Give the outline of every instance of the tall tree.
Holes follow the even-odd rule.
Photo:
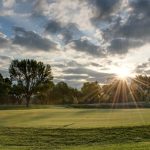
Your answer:
[[[53,78],[51,70],[51,66],[49,65],[44,65],[43,62],[38,62],[35,60],[23,59],[25,60],[13,60],[9,68],[10,77],[14,84],[22,84],[22,91],[23,91],[26,98],[26,105],[28,108],[30,101],[31,97],[34,93],[35,94],[41,90],[44,90],[42,89],[48,86],[46,86]]]

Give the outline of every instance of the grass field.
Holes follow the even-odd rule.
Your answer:
[[[150,109],[76,109],[72,108],[56,107],[49,107],[51,108],[38,109],[34,109],[14,110],[1,110],[0,113],[0,123],[0,127],[40,127],[59,128],[89,128],[108,127],[129,126],[133,126],[150,125]]]
[[[0,110],[0,150],[51,150],[55,149],[70,150],[70,149],[75,150],[121,150],[150,150],[150,109],[78,109],[59,107],[47,107],[42,109],[22,109],[17,108],[17,110]]]

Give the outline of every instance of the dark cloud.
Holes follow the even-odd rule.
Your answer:
[[[51,20],[46,26],[45,31],[51,34],[58,35],[62,35],[62,39],[65,44],[70,42],[74,39],[78,38],[83,35],[81,31],[79,30],[77,25],[74,23],[69,23],[65,25],[64,25],[61,23],[54,20]]]
[[[56,20],[51,20],[51,22],[50,20],[48,24],[47,24],[45,29],[46,31],[47,32],[55,34],[58,33],[63,29],[59,22],[55,21]]]
[[[86,52],[88,54],[99,57],[101,56],[102,58],[104,55],[102,51],[99,46],[94,45],[94,44],[89,41],[85,39],[86,40],[80,40],[82,39],[78,40],[74,40],[71,45],[73,49],[78,50],[76,51]]]
[[[112,74],[107,73],[99,72],[89,69],[83,67],[79,67],[77,68],[73,68],[67,69],[63,71],[65,74],[77,74],[84,75],[82,74],[87,75],[89,76],[88,80],[93,81],[98,80],[96,81],[102,82],[103,82],[103,83],[107,81],[108,78],[113,77],[115,76]],[[85,79],[84,77],[83,79]]]
[[[8,61],[6,60],[10,60],[12,59],[8,56],[6,56],[0,55],[0,60],[6,61],[4,60]]]
[[[89,0],[89,3],[93,5],[95,10],[95,7],[97,11],[96,12],[96,16],[95,16],[96,18],[107,17],[113,12],[117,10],[116,9],[120,8],[118,7],[121,2],[120,0]]]
[[[145,14],[150,15],[150,1],[148,0],[131,0],[130,2],[130,6],[135,9],[136,12],[140,12]]]
[[[57,47],[56,43],[53,42],[45,38],[44,38],[36,33],[32,31],[27,31],[23,28],[17,27],[16,26],[14,30],[15,32],[15,37],[13,39],[13,44],[17,44],[28,48],[38,50],[42,50],[46,51],[58,49],[55,47]]]
[[[120,28],[118,28],[118,30],[117,34],[121,35],[122,36],[127,38],[138,39],[143,39],[143,41],[148,42],[150,41],[150,1],[148,0],[132,0],[130,3],[130,7],[133,9],[130,14],[130,16],[127,21],[124,25],[120,26]]]
[[[133,15],[131,15],[129,19],[125,25],[121,26],[118,32],[118,34],[124,37],[128,38],[139,39],[144,39],[142,40],[146,42],[150,40],[150,18],[149,18],[145,16],[144,16],[141,18],[140,18],[135,14]]]
[[[115,15],[110,17],[108,14],[106,19],[101,19],[101,20],[98,18],[91,20],[93,24],[97,27],[101,27],[101,22],[103,22],[103,29],[102,29],[104,36],[105,41],[110,44],[107,48],[108,52],[108,53],[115,54],[124,54],[128,53],[130,49],[142,46],[145,44],[150,42],[150,1],[148,0],[130,0],[129,3],[129,7],[133,9],[127,14],[123,16],[120,14],[116,13],[116,17]],[[119,1],[113,1],[111,2],[106,0],[105,3],[109,5],[109,4],[113,3],[111,8],[110,11],[111,13],[115,13],[115,10],[112,8],[117,6]],[[99,1],[100,5],[104,1]],[[123,19],[127,19],[126,21]],[[126,16],[130,15],[129,16],[129,17]],[[98,3],[97,4],[99,7]],[[109,11],[108,12],[110,15]]]
[[[90,65],[96,67],[103,67],[103,65],[97,64],[99,63],[91,62]]]
[[[111,42],[109,47],[108,48],[109,53],[114,54],[125,54],[127,53],[129,49],[138,47],[144,44],[142,41],[132,40],[124,38],[115,38],[117,39],[113,39]]]

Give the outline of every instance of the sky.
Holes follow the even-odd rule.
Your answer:
[[[8,67],[13,59],[35,59],[51,65],[54,78],[54,82],[63,81],[74,87],[80,88],[83,83],[89,81],[89,82],[96,81],[100,83],[104,83],[119,72],[126,69],[130,72],[130,75],[134,76],[137,74],[150,75],[150,0],[0,0],[0,71],[4,76],[8,76]]]

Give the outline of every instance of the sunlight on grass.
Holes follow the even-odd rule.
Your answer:
[[[57,108],[53,107],[55,108],[45,109],[40,109],[18,110],[1,110],[0,113],[0,121],[1,119],[0,126],[3,127],[40,127],[61,128],[90,128],[105,127],[126,126],[130,126],[149,125],[150,123],[150,109],[97,109],[78,109],[66,108],[60,107],[62,108]],[[141,120],[141,115],[142,117],[143,120]],[[140,111],[140,116],[139,114]]]

